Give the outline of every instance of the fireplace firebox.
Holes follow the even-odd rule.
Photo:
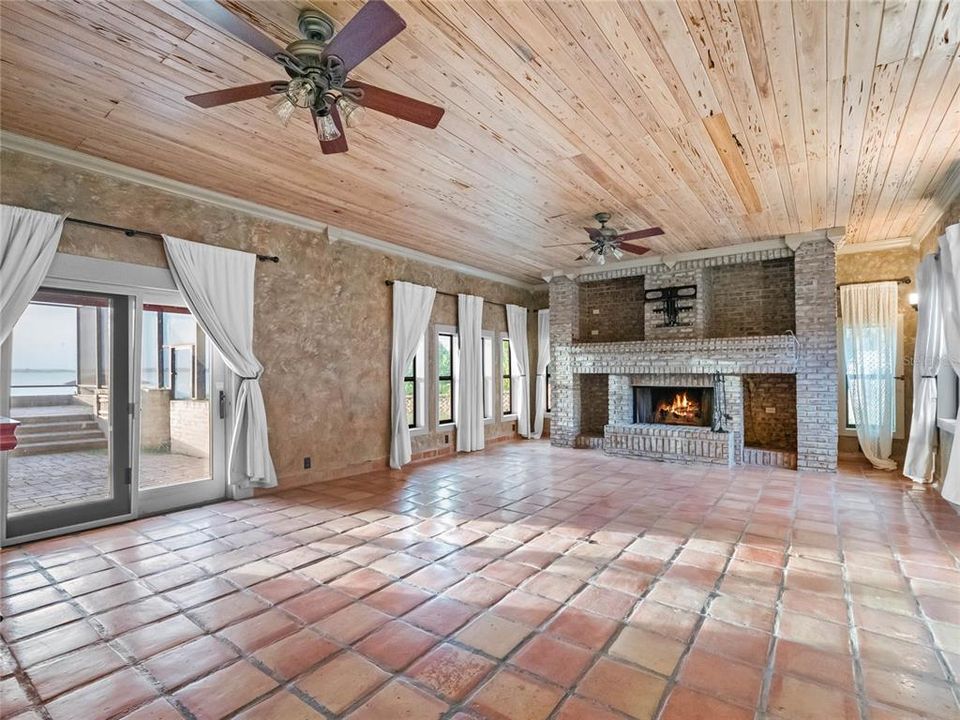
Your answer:
[[[634,423],[694,426],[711,426],[713,421],[713,399],[714,391],[712,387],[677,387],[638,386],[634,388]]]

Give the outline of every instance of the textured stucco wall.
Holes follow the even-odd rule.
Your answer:
[[[5,151],[0,155],[3,177],[1,202],[52,212],[68,212],[75,217],[159,232],[236,249],[280,255],[282,262],[257,265],[254,350],[265,367],[262,383],[268,414],[271,448],[282,487],[385,466],[389,450],[389,384],[391,313],[390,289],[384,284],[387,279],[400,279],[533,308],[546,306],[545,295],[343,243],[330,244],[325,236],[141,185],[17,152]],[[61,239],[60,252],[154,266],[166,266],[160,242],[68,224]],[[433,323],[455,322],[455,299],[441,297],[435,306]],[[506,328],[500,312],[484,312],[484,328]],[[437,441],[430,436],[418,439],[415,450],[422,451]],[[312,470],[302,470],[303,457],[312,457]],[[535,357],[536,333],[531,336],[531,355]]]
[[[909,276],[911,283],[898,285],[898,310],[903,316],[904,398],[904,430],[902,439],[893,439],[893,457],[901,466],[905,455],[913,402],[913,359],[916,343],[917,313],[909,304],[908,295],[916,290],[916,268],[920,260],[917,251],[910,247],[880,252],[842,254],[837,256],[837,283],[868,282]],[[857,453],[859,449],[857,438],[841,434],[838,447],[840,453]]]

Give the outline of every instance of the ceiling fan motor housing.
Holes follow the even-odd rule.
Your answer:
[[[305,9],[300,12],[298,22],[298,26],[302,34],[308,39],[324,44],[328,43],[332,38],[335,33],[335,30],[333,22],[328,15],[318,10],[312,9]]]

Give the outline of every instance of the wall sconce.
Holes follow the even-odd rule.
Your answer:
[[[908,302],[914,310],[918,310],[919,302],[919,292],[910,292],[908,295]]]

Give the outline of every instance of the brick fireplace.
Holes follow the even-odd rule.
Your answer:
[[[593,268],[574,276],[555,276],[550,281],[553,402],[550,441],[556,445],[601,448],[608,454],[671,461],[734,465],[755,464],[810,470],[836,469],[836,339],[834,246],[822,231],[791,242],[773,241],[738,248],[736,252],[693,255],[665,264],[657,260],[610,268]]]

